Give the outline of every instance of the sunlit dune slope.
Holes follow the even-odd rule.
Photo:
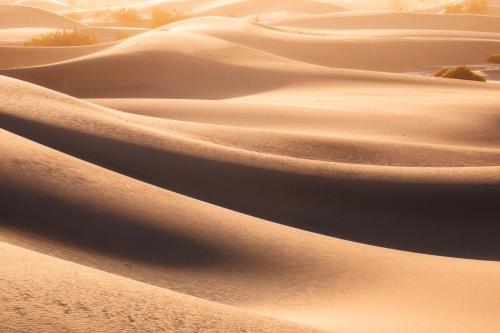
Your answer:
[[[33,7],[23,6],[0,5],[0,29],[13,28],[26,28],[31,27],[64,29],[63,28],[69,29],[74,28],[78,29],[86,27],[84,24],[67,17],[45,10]]]
[[[229,97],[238,98],[233,105],[233,113],[240,111],[246,123],[264,123],[262,115],[266,109],[278,114],[290,109],[286,126],[267,118],[267,129],[276,129],[285,133],[189,126],[166,120],[164,124],[152,119],[154,132],[132,138],[135,149],[122,147],[122,135],[129,136],[130,129],[124,124],[111,126],[110,130],[99,130],[103,125],[87,126],[75,121],[76,134],[83,136],[73,141],[63,140],[66,130],[57,131],[58,122],[43,123],[53,129],[42,136],[45,144],[159,186],[232,209],[285,224],[342,238],[421,252],[480,258],[499,258],[499,248],[492,239],[497,231],[495,207],[498,200],[498,131],[496,127],[498,92],[496,85],[330,69],[286,61],[256,52],[252,61],[235,57],[236,52],[220,53],[217,61],[207,58],[210,53],[200,53],[202,41],[213,47],[214,41],[187,34],[198,42],[195,57],[186,46],[182,55],[177,49],[168,52],[163,43],[161,56],[148,51],[157,41],[152,34],[142,46],[133,39],[117,48],[80,60],[52,66],[5,72],[51,87],[85,97],[159,97],[200,99]],[[33,120],[14,117],[7,127],[23,135]],[[188,109],[210,114],[209,104],[192,102]],[[127,115],[136,124],[150,123],[147,119]],[[255,105],[253,114],[247,111],[249,102]],[[407,97],[395,101],[394,94]],[[150,162],[130,164],[131,160]]]
[[[1,274],[0,286],[3,290],[0,319],[0,330],[5,333],[30,331],[43,332],[65,331],[78,332],[135,332],[139,331],[160,332],[191,332],[199,330],[206,332],[237,331],[266,332],[316,332],[316,329],[273,319],[242,311],[235,308],[209,302],[79,265],[30,251],[0,242]]]
[[[20,0],[13,3],[16,5],[29,6],[51,11],[65,11],[73,9],[71,6],[64,2],[55,0]]]
[[[445,15],[414,13],[400,12],[368,11],[348,11],[339,13],[309,14],[296,17],[277,19],[266,23],[279,26],[284,26],[323,29],[402,29],[445,30],[476,31],[487,32],[500,32],[500,17],[477,15]]]
[[[41,65],[58,62],[79,57],[96,52],[109,46],[110,45],[101,44],[97,45],[74,47],[39,47],[41,48],[33,47],[5,46],[0,46],[0,53],[3,55],[0,58],[0,68],[4,68],[25,67]]]
[[[500,0],[491,0],[483,15],[441,15],[443,3],[427,2],[421,13],[348,10],[362,5],[338,0],[167,0],[137,1],[75,2],[82,10],[53,0],[25,0],[0,8],[0,332],[187,332],[494,333],[500,325],[500,223],[500,67],[485,60],[500,49],[500,17],[494,14]],[[26,47],[29,38],[56,29],[75,29],[95,35],[95,45],[67,47]],[[487,77],[487,83],[431,77],[441,67],[465,65]],[[142,27],[120,27],[111,11],[127,4],[141,16]],[[189,18],[149,30],[153,8],[188,14]],[[63,16],[77,10],[81,22]]]
[[[428,256],[377,248],[314,234],[261,220],[192,199],[133,178],[122,167],[135,161],[154,174],[158,171],[187,183],[197,183],[197,188],[208,186],[191,177],[180,177],[167,169],[169,164],[179,164],[182,154],[213,156],[212,163],[225,155],[221,148],[164,131],[143,119],[108,109],[102,109],[44,89],[2,77],[2,123],[5,130],[1,130],[0,197],[6,208],[3,212],[0,236],[3,240],[44,253],[189,295],[247,310],[263,315],[335,331],[371,332],[440,332],[443,327],[458,332],[474,330],[491,331],[499,324],[495,315],[499,307],[497,281],[500,275],[498,263]],[[24,306],[46,304],[46,312],[58,314],[57,325],[88,325],[87,315],[79,321],[71,320],[87,307],[94,325],[105,328],[130,327],[122,318],[130,316],[138,325],[154,314],[165,313],[161,320],[170,328],[191,313],[189,324],[196,325],[207,317],[207,325],[214,330],[235,325],[263,330],[296,331],[301,328],[195,300],[56,260],[39,260],[39,255],[2,244],[3,255],[9,258],[5,266],[7,283],[16,286],[8,291],[8,300],[26,299]],[[263,169],[273,170],[279,180],[279,172],[301,187],[300,173],[313,173],[328,181],[327,173],[336,174],[330,179],[356,187],[356,171],[335,166],[307,165],[300,161],[273,158],[229,150],[231,163],[218,169],[230,184],[232,173],[246,179],[250,176],[240,166],[254,169],[244,191],[252,191],[250,182],[258,182]],[[455,174],[451,169],[446,172],[456,179],[455,192],[464,190],[468,182],[495,184],[496,169],[472,169]],[[24,310],[10,306],[2,312],[2,323],[28,330],[33,321],[18,319]],[[121,310],[117,320],[105,320],[102,302],[92,296],[102,293]],[[89,155],[90,148],[99,154],[112,156],[115,164],[107,168],[123,171],[122,175],[88,162],[99,162]],[[30,265],[30,272],[41,278],[31,286],[23,282],[18,265]],[[174,159],[164,160],[167,147],[190,148]],[[193,170],[203,170],[208,180],[210,169],[198,162],[189,166]],[[396,172],[392,178],[415,179],[416,174]],[[435,196],[446,184],[435,184],[432,189]],[[308,181],[322,192],[321,185],[308,175]],[[431,170],[426,177],[439,177],[439,170]],[[144,298],[143,307],[127,307]],[[41,321],[51,324],[57,316],[53,315]],[[132,155],[146,148],[148,156]],[[378,173],[367,168],[365,178]],[[282,205],[277,194],[274,200],[275,207]],[[298,171],[292,173],[285,170],[291,166]],[[24,313],[43,315],[28,309]],[[62,279],[52,279],[59,271]],[[223,315],[224,320],[209,319]],[[169,306],[174,302],[188,305]],[[126,153],[121,158],[113,152]],[[411,192],[411,182],[404,185]],[[277,184],[269,184],[265,188],[271,189]],[[379,173],[378,182],[385,177]],[[143,325],[155,325],[149,321]]]

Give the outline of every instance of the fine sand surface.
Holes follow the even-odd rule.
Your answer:
[[[500,326],[500,99],[499,66],[486,64],[487,56],[500,52],[500,17],[493,14],[496,3],[483,15],[450,15],[351,10],[339,1],[230,0],[152,1],[132,4],[145,16],[154,6],[191,12],[194,17],[156,29],[90,26],[61,15],[55,1],[23,1],[0,9],[0,332],[454,332],[496,332]],[[38,33],[69,27],[96,34],[99,44],[74,47],[26,47],[24,42]],[[428,77],[433,70],[452,65],[468,65],[490,74],[488,83]],[[131,37],[116,41],[119,34]]]

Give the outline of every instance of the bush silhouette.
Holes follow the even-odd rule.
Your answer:
[[[461,66],[453,68],[444,68],[436,72],[433,76],[436,77],[455,79],[467,80],[484,82],[487,80],[482,75],[478,73],[473,71],[469,68],[465,66]]]
[[[153,7],[151,14],[151,18],[150,25],[153,29],[167,24],[185,19],[189,18],[191,16],[185,13],[174,11],[170,12],[159,7]]]
[[[121,8],[119,9],[114,11],[110,14],[112,19],[117,23],[123,26],[138,27],[142,26],[142,19],[137,10],[128,8]]]
[[[487,58],[487,62],[491,63],[500,64],[500,53],[499,53],[491,55]]]
[[[54,46],[74,46],[89,45],[98,43],[98,40],[96,36],[90,33],[87,33],[76,30],[68,30],[64,29],[46,33],[32,38],[24,44],[27,46],[43,46],[47,47]]]

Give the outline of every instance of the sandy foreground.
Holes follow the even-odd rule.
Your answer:
[[[500,321],[500,65],[486,64],[487,56],[500,52],[500,1],[491,1],[483,15],[444,15],[436,3],[419,12],[360,10],[341,1],[213,0],[128,2],[143,16],[156,7],[189,12],[191,17],[156,29],[105,24],[95,17],[99,9],[77,9],[57,0],[24,0],[0,6],[0,332],[455,332],[498,332]],[[56,29],[75,29],[96,35],[100,43],[84,46],[35,47],[23,45],[29,38]],[[489,76],[486,83],[430,77],[437,68],[465,64]],[[77,11],[83,17],[78,21],[65,14]]]

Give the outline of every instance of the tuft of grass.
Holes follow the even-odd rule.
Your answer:
[[[151,12],[151,19],[150,24],[151,28],[155,28],[175,22],[189,18],[191,15],[182,12],[174,11],[170,12],[159,7],[154,7]]]
[[[119,9],[114,11],[110,13],[111,18],[117,23],[121,25],[121,26],[138,27],[142,26],[143,21],[137,10],[129,8],[121,8]]]
[[[66,12],[68,13],[64,13],[64,17],[65,16],[74,20],[79,21],[83,19],[81,13],[77,12]]]
[[[480,74],[476,72],[465,66],[458,66],[460,67],[448,68],[444,68],[436,72],[433,76],[438,77],[452,79],[469,80],[473,81],[486,82],[486,78]]]
[[[32,38],[24,44],[27,46],[54,47],[57,46],[74,46],[89,45],[98,43],[97,37],[93,34],[80,31],[73,29],[65,29],[61,30],[58,30],[39,35]]]
[[[487,62],[496,64],[500,64],[500,53],[499,53],[491,55],[487,58]]]

